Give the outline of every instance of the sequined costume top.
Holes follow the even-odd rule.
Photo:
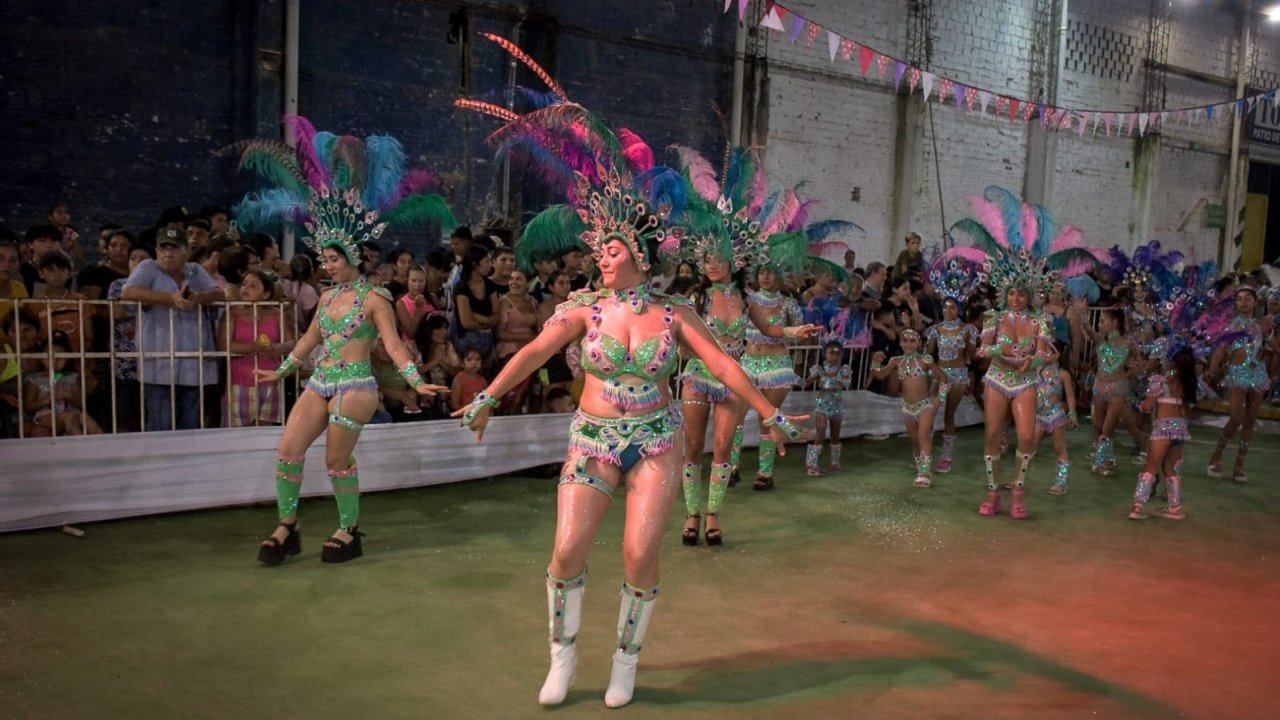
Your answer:
[[[775,292],[762,291],[756,292],[750,291],[746,293],[748,302],[764,309],[769,325],[780,328],[802,324],[803,318],[798,303],[790,296]],[[746,342],[786,347],[788,343],[786,337],[775,337],[764,334],[754,323],[747,323],[746,328]]]
[[[580,342],[582,370],[604,382],[603,397],[617,408],[629,411],[650,410],[666,402],[661,389],[678,368],[676,343],[671,331],[676,305],[689,305],[686,299],[658,294],[643,287],[623,290],[604,289],[593,292],[576,292],[558,306],[548,324],[562,320],[569,311],[583,307],[590,307],[589,328]],[[664,329],[658,334],[644,340],[632,350],[623,341],[600,330],[603,308],[606,302],[617,302],[639,316],[649,305],[662,304]]]
[[[1111,331],[1106,337],[1104,341],[1098,344],[1095,350],[1098,362],[1098,376],[1108,375],[1114,375],[1122,371],[1129,357],[1132,346],[1127,340],[1117,343],[1121,336],[1117,331]]]
[[[932,356],[922,353],[916,352],[902,355],[898,357],[897,370],[897,376],[899,380],[905,380],[909,378],[918,378],[929,377],[931,373],[930,367],[934,362]]]
[[[1031,359],[1030,366],[1024,370],[1016,370],[1003,367],[998,362],[992,362],[983,380],[988,387],[993,387],[1011,399],[1036,385],[1038,368],[1045,362],[1040,343],[1051,344],[1053,336],[1047,319],[1043,314],[1006,310],[993,310],[985,313],[979,354],[984,357],[993,358],[1002,357],[1009,360]],[[1009,332],[1008,325],[1017,320],[1027,320],[1030,325],[1030,334],[1018,339]]]
[[[978,343],[978,331],[972,326],[957,320],[944,321],[928,328],[925,333],[925,341],[932,341],[936,344],[939,361],[945,363],[963,360],[962,354],[969,343],[976,347]]]
[[[1145,355],[1150,356],[1151,352],[1151,345],[1161,333],[1162,323],[1160,319],[1153,311],[1149,314],[1139,312],[1131,306],[1126,309],[1126,325],[1129,333],[1137,342],[1140,351]]]
[[[1265,365],[1259,359],[1264,340],[1260,324],[1255,319],[1236,316],[1229,323],[1223,337],[1229,352],[1225,383],[1228,388],[1242,389],[1251,392],[1265,391],[1271,384]],[[1245,356],[1238,360],[1234,359],[1235,354],[1242,350]]]
[[[816,381],[816,412],[830,416],[838,416],[842,414],[843,404],[842,392],[849,389],[852,384],[852,373],[849,365],[831,365],[824,363],[816,364],[809,369],[808,376],[811,380]]]
[[[390,302],[390,295],[385,289],[371,285],[363,276],[353,282],[335,286],[322,299],[317,310],[316,321],[323,339],[323,354],[306,386],[326,398],[345,392],[356,390],[377,390],[377,384],[372,374],[372,367],[368,358],[360,361],[348,361],[341,356],[342,350],[353,341],[376,340],[378,331],[367,311],[368,296],[373,293]],[[337,318],[331,317],[330,308],[349,292],[354,293],[350,308]]]
[[[741,313],[734,319],[727,323],[712,310],[712,299],[717,292],[723,293],[728,297],[736,294],[741,302],[741,296],[734,287],[715,283],[708,288],[706,300],[706,308],[703,318],[724,351],[733,358],[740,359],[745,351],[745,340],[747,329],[751,323],[745,303],[742,304]]]
[[[1037,416],[1052,416],[1058,411],[1063,402],[1064,392],[1060,366],[1056,363],[1050,363],[1039,369],[1037,387]]]

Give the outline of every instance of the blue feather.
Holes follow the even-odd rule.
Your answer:
[[[1034,252],[1037,257],[1047,257],[1050,253],[1052,244],[1058,233],[1058,226],[1048,209],[1042,206],[1033,206],[1037,215],[1038,234],[1034,247]]]
[[[555,92],[547,91],[540,91],[520,86],[516,86],[512,88],[496,88],[480,95],[478,99],[500,105],[513,107],[518,113],[522,108],[525,112],[551,106],[565,102],[563,98]]]
[[[1093,278],[1086,274],[1082,274],[1068,279],[1065,282],[1068,292],[1072,297],[1077,298],[1083,297],[1091,304],[1096,303],[1100,297],[1100,289],[1096,282]]]
[[[834,233],[855,231],[865,232],[863,228],[856,224],[849,221],[832,219],[818,222],[811,224],[804,229],[810,243],[818,242],[823,240],[830,235]]]
[[[368,175],[363,195],[364,201],[367,206],[381,210],[385,209],[395,203],[398,198],[400,184],[407,170],[407,157],[400,142],[390,135],[371,135],[365,140]]]
[[[763,204],[757,216],[757,220],[763,222],[767,220],[775,210],[782,195],[783,189],[778,189],[769,195]]]
[[[753,157],[747,148],[736,147],[731,150],[729,166],[726,171],[722,187],[724,196],[732,200],[735,208],[746,205],[745,196],[757,170]]]
[[[573,169],[558,155],[528,136],[514,136],[497,148],[495,159],[499,161],[511,155],[521,159],[519,163],[527,170],[535,173],[541,180],[559,191],[569,193],[575,185],[575,177]]]
[[[984,197],[989,201],[997,205],[1001,210],[1004,216],[1008,241],[1011,249],[1015,252],[1023,247],[1022,229],[1022,203],[1020,199],[1009,191],[1001,187],[993,185],[987,187],[984,192]]]
[[[241,228],[250,232],[262,230],[274,230],[280,222],[302,224],[308,217],[307,202],[288,190],[281,188],[272,188],[261,192],[247,194],[242,201],[233,207],[233,214]]]
[[[313,144],[316,156],[329,172],[331,178],[333,174],[333,157],[337,136],[331,132],[325,131],[317,131],[314,137]]]
[[[669,167],[657,166],[636,177],[633,184],[635,188],[644,190],[650,205],[654,208],[665,205],[671,207],[666,219],[673,222],[678,221],[687,203],[687,187],[683,174]]]

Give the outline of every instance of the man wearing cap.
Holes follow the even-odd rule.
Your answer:
[[[199,398],[202,385],[216,384],[218,378],[215,360],[190,357],[170,358],[167,353],[207,353],[211,359],[216,352],[211,323],[197,306],[223,301],[224,295],[210,275],[197,263],[188,262],[189,253],[186,233],[181,228],[161,227],[156,234],[157,259],[144,261],[136,267],[125,282],[121,300],[144,303],[139,348],[146,354],[140,367],[144,391],[146,430],[195,429],[200,426]]]

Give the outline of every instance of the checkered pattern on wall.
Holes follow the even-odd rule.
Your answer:
[[[1141,55],[1138,37],[1123,32],[1078,21],[1070,21],[1067,42],[1066,68],[1071,71],[1091,74],[1101,78],[1129,82],[1137,67],[1137,62]]]

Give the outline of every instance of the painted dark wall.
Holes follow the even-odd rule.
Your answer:
[[[253,184],[216,151],[249,135],[278,133],[283,0],[226,0],[204,3],[157,0],[119,3],[13,0],[0,5],[0,113],[8,146],[0,158],[0,220],[17,232],[43,219],[46,205],[56,200],[69,202],[74,224],[84,232],[110,220],[141,231],[168,205],[230,204]],[[452,108],[453,98],[503,86],[509,59],[498,47],[473,35],[482,30],[513,36],[552,71],[573,98],[616,125],[634,128],[658,150],[678,141],[717,156],[723,136],[714,106],[728,114],[733,23],[706,0],[645,0],[623,3],[565,0],[469,3],[470,45],[446,43],[450,15],[461,3],[402,0],[362,3],[334,0],[302,1],[299,110],[320,128],[361,135],[377,132],[398,136],[412,157],[446,177],[458,216],[473,222],[500,211],[500,173],[483,141],[496,122]],[[521,192],[521,172],[514,173],[513,211],[545,199],[539,188]],[[538,88],[537,79],[521,68],[516,82]],[[420,246],[427,238],[397,238]]]

